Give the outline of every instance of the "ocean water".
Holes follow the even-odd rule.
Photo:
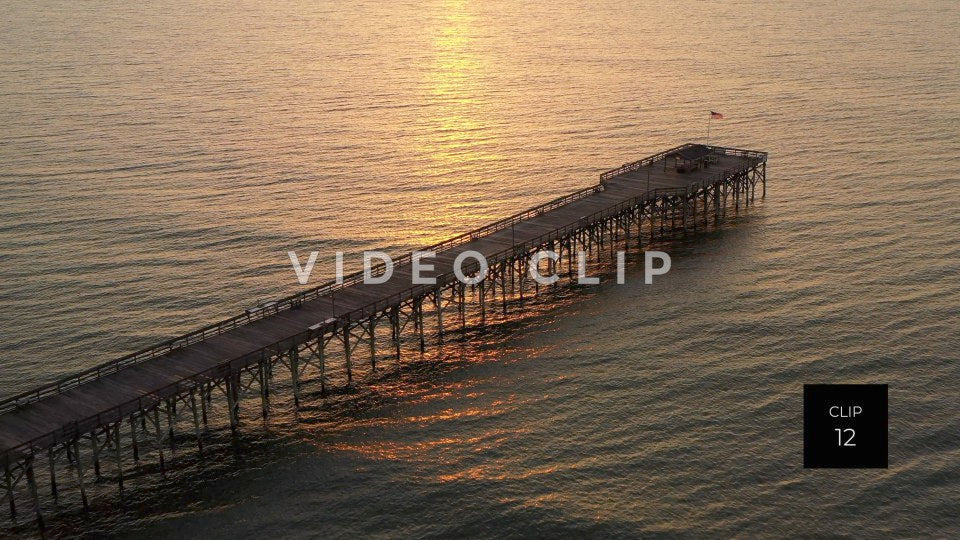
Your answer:
[[[6,5],[0,26],[0,395],[7,396],[232,314],[262,300],[300,290],[286,251],[322,251],[311,284],[330,278],[337,249],[356,268],[362,249],[400,251],[426,245],[595,182],[599,172],[683,142],[706,139],[708,109],[727,115],[709,127],[711,143],[770,151],[768,198],[709,233],[670,242],[673,270],[647,287],[636,265],[627,270],[627,283],[552,290],[462,343],[454,341],[367,378],[359,390],[324,400],[313,392],[296,419],[278,395],[277,414],[265,423],[250,414],[236,453],[225,442],[202,459],[182,450],[168,480],[133,476],[122,504],[105,495],[90,517],[66,507],[51,523],[52,534],[182,537],[455,536],[957,536],[960,532],[960,137],[960,4],[951,1],[865,2],[520,2],[516,1],[168,2],[126,4],[37,0]],[[885,470],[803,470],[802,465],[802,384],[833,382],[890,384],[890,468]]]

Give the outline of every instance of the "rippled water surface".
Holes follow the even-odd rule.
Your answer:
[[[202,460],[183,450],[177,472],[164,482],[133,478],[122,508],[110,498],[88,518],[68,508],[52,530],[143,536],[345,536],[349,534],[467,536],[818,534],[956,536],[960,531],[960,356],[960,6],[954,2],[608,2],[430,1],[77,3],[41,0],[7,4],[0,25],[0,392],[9,395],[299,289],[285,252],[322,251],[312,283],[332,275],[334,250],[345,250],[351,267],[366,247],[399,251],[425,245],[592,183],[601,171],[706,134],[708,109],[728,115],[711,126],[711,143],[770,151],[768,198],[712,233],[672,243],[673,271],[648,287],[636,266],[625,284],[553,291],[465,343],[452,342],[371,379],[363,390],[324,401],[313,392],[297,422],[279,395],[276,415],[265,425],[252,413],[236,454],[224,442]],[[801,385],[820,382],[890,383],[890,469],[803,471],[801,456]]]

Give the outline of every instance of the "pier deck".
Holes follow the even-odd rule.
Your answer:
[[[674,165],[676,151],[698,146],[687,144],[605,173],[598,184],[431,247],[437,257],[423,261],[436,267],[422,275],[438,277],[437,285],[412,285],[409,255],[396,260],[392,278],[384,284],[365,284],[358,274],[346,277],[343,284],[329,283],[150,348],[0,402],[0,454],[6,466],[11,506],[13,495],[10,471],[32,467],[33,459],[51,448],[67,448],[86,435],[95,442],[115,438],[118,456],[121,448],[120,427],[126,418],[141,417],[173,400],[222,384],[233,409],[236,405],[236,390],[229,387],[243,369],[279,358],[292,366],[294,387],[303,368],[295,359],[301,347],[315,342],[321,348],[335,336],[346,345],[347,369],[355,330],[368,328],[371,343],[377,318],[390,317],[395,334],[403,329],[397,313],[407,304],[420,311],[423,298],[432,293],[439,299],[451,286],[456,294],[453,260],[468,249],[482,253],[492,266],[509,264],[510,270],[526,254],[546,246],[571,247],[578,235],[616,219],[629,236],[631,219],[640,235],[644,218],[652,221],[667,209],[683,212],[684,222],[702,206],[700,221],[705,221],[710,205],[745,189],[752,199],[752,187],[759,181],[765,185],[766,153],[710,146],[710,164],[688,172],[678,172]],[[264,374],[260,386],[268,386]]]

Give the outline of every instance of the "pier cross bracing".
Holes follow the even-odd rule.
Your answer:
[[[543,260],[543,274],[577,271],[576,252],[584,250],[600,259],[604,239],[639,247],[675,230],[696,232],[720,223],[730,209],[737,211],[752,204],[757,186],[765,197],[767,153],[688,143],[603,173],[599,183],[432,246],[434,271],[420,274],[437,278],[437,285],[412,285],[410,255],[396,259],[392,278],[384,284],[364,284],[362,272],[250,310],[242,314],[4,400],[0,402],[0,459],[4,468],[4,496],[14,516],[21,501],[29,501],[42,528],[43,497],[56,498],[66,483],[79,490],[85,509],[92,467],[95,480],[109,475],[122,492],[125,471],[145,453],[155,454],[163,471],[165,446],[174,444],[174,428],[179,422],[191,426],[200,450],[214,395],[225,401],[231,429],[239,429],[243,396],[259,395],[264,416],[268,415],[271,381],[281,373],[288,377],[295,404],[299,406],[305,384],[312,384],[323,396],[336,371],[351,383],[358,352],[363,352],[376,370],[378,340],[393,344],[390,356],[400,359],[400,341],[412,339],[425,349],[424,311],[433,312],[438,334],[466,324],[467,289],[471,287],[482,325],[499,288],[505,310],[508,294],[523,296],[533,285],[528,273],[529,255],[544,248],[560,253],[560,261]],[[488,274],[474,287],[461,284],[452,271],[455,258],[467,249],[482,253],[489,263]],[[468,275],[480,269],[472,258],[463,266]],[[378,327],[389,327],[389,338],[375,334]],[[336,348],[338,365],[330,365],[331,350]],[[373,275],[382,275],[383,265],[374,268]]]

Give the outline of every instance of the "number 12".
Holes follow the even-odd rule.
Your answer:
[[[837,428],[833,431],[837,432],[838,440],[838,446],[856,446],[856,443],[852,442],[854,438],[855,434],[855,430],[851,428],[842,429]],[[845,442],[843,440],[843,436],[849,431],[849,436]]]

